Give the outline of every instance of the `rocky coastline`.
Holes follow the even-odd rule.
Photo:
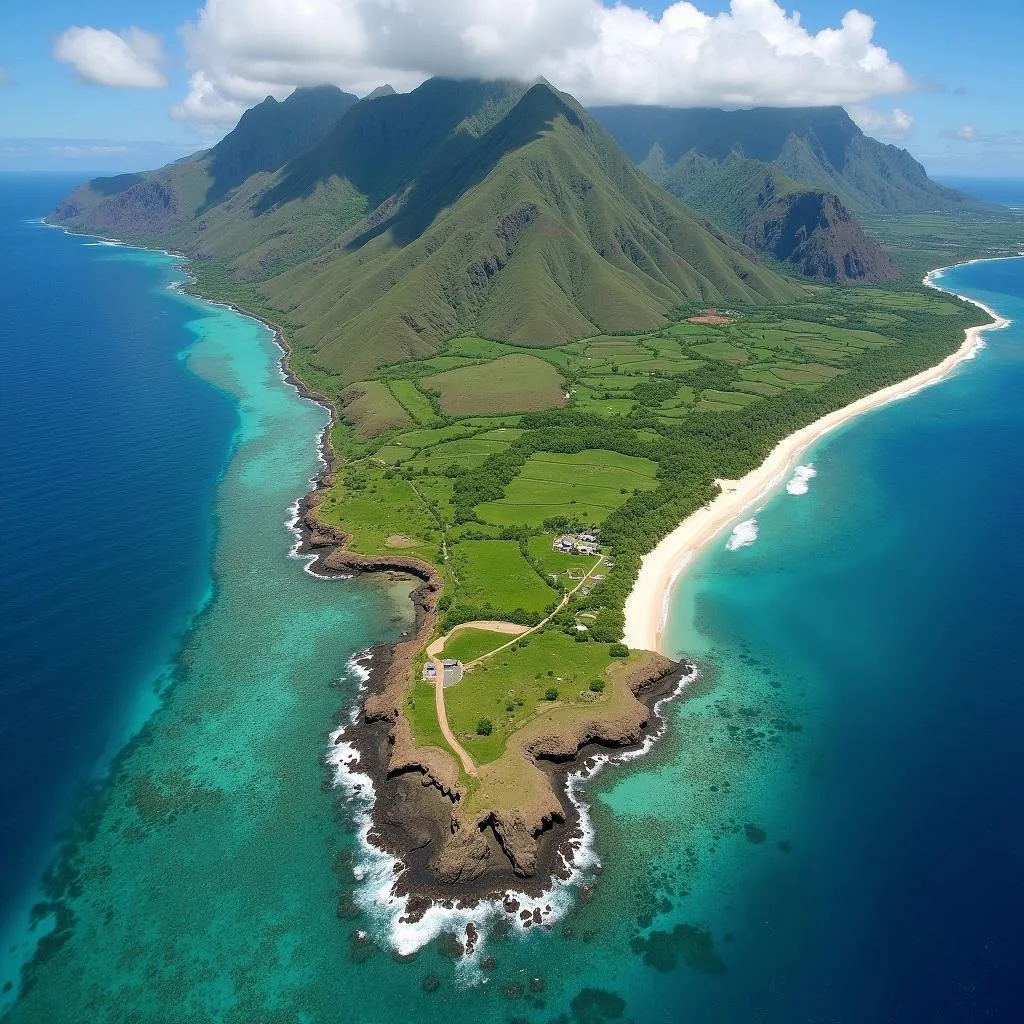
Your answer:
[[[521,738],[523,754],[544,781],[513,811],[492,810],[471,820],[463,811],[464,792],[455,758],[441,749],[418,747],[402,708],[416,657],[435,630],[443,582],[432,564],[410,555],[369,556],[348,551],[349,536],[318,518],[315,511],[333,484],[340,462],[330,443],[330,430],[341,414],[333,400],[309,387],[291,368],[292,349],[279,325],[230,301],[203,293],[194,276],[186,288],[208,301],[222,304],[267,326],[282,352],[280,364],[284,378],[300,395],[327,408],[331,419],[319,438],[322,468],[297,507],[298,556],[311,556],[309,571],[325,576],[398,573],[420,581],[410,595],[415,611],[415,626],[406,639],[372,649],[367,695],[355,721],[335,740],[350,742],[359,755],[359,768],[373,780],[375,795],[369,841],[401,863],[394,892],[407,899],[407,919],[416,921],[431,905],[470,906],[498,898],[511,915],[521,911],[515,894],[534,899],[549,891],[556,880],[568,878],[582,833],[580,811],[569,795],[569,777],[599,756],[638,750],[661,727],[656,705],[680,691],[683,682],[694,674],[694,665],[654,654],[626,684],[632,698],[619,716],[583,718],[573,729],[544,731]],[[524,927],[541,923],[522,910]]]
[[[442,749],[417,747],[402,707],[414,660],[436,628],[441,581],[434,567],[412,556],[366,556],[346,551],[346,535],[319,522],[314,513],[320,491],[313,490],[304,501],[299,521],[303,537],[298,554],[315,556],[310,569],[324,575],[389,572],[406,574],[421,581],[411,595],[416,611],[415,627],[405,640],[372,649],[368,663],[368,693],[355,721],[344,728],[335,741],[350,743],[359,755],[359,769],[372,779],[375,791],[370,842],[399,860],[403,868],[396,877],[395,893],[407,898],[407,917],[414,920],[433,904],[471,906],[485,900],[500,899],[511,914],[520,910],[513,893],[535,898],[550,890],[554,880],[569,876],[576,846],[582,838],[580,814],[569,795],[569,777],[596,756],[639,749],[661,725],[655,705],[676,693],[693,672],[693,665],[654,655],[627,683],[634,699],[615,717],[582,719],[575,730],[528,731],[519,743],[544,780],[514,811],[491,810],[481,818],[468,816],[462,807],[466,793],[454,758]]]

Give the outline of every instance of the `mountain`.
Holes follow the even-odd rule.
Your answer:
[[[728,111],[706,108],[680,109],[650,106],[615,106],[591,108],[590,113],[606,127],[635,162],[643,163],[657,145],[667,166],[672,168],[691,151],[720,162],[734,153],[775,166],[796,183],[835,194],[853,213],[948,211],[986,208],[984,204],[960,192],[933,183],[922,166],[906,150],[868,138],[841,107],[805,108],[762,108]]]
[[[291,161],[323,138],[358,98],[330,85],[297,89],[282,103],[270,97],[244,113],[235,128],[219,144],[148,174],[129,174],[95,179],[75,190],[54,212],[53,221],[78,229],[144,242],[151,241],[191,252],[191,236],[217,226],[232,207],[226,200],[238,188],[265,179],[266,175]],[[253,247],[248,240],[238,243],[237,248]],[[269,235],[277,226],[268,224]]]
[[[645,173],[687,203],[741,238],[748,246],[793,267],[796,272],[810,279],[834,282],[861,282],[876,283],[897,278],[900,272],[880,245],[872,240],[834,194],[800,185],[772,164],[731,152],[721,161],[689,151],[676,164],[669,167],[660,146],[656,143],[640,166]]]
[[[543,347],[602,332],[648,330],[669,322],[666,313],[681,303],[757,303],[795,298],[801,287],[759,264],[752,250],[688,208],[638,171],[608,133],[573,100],[545,84],[430,80],[409,94],[386,94],[351,104],[325,132],[326,117],[314,120],[320,135],[299,154],[294,151],[318,132],[269,130],[287,140],[279,154],[259,144],[263,117],[277,118],[293,101],[250,112],[216,148],[148,175],[91,182],[58,208],[52,219],[73,228],[166,245],[224,267],[234,280],[252,282],[310,361],[342,383],[361,380],[381,366],[436,351],[446,339],[468,328],[498,340]],[[249,168],[252,173],[222,194],[216,183],[235,181]],[[307,96],[295,102],[305,112],[313,105]],[[286,161],[272,170],[266,164],[284,155]]]

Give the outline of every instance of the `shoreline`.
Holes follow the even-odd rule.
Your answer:
[[[870,394],[802,428],[782,440],[756,469],[736,481],[719,480],[720,493],[713,501],[691,514],[642,559],[640,572],[625,604],[624,642],[631,648],[653,650],[665,654],[663,643],[671,598],[679,578],[702,550],[756,504],[766,499],[795,467],[800,457],[821,438],[865,413],[910,396],[949,377],[964,360],[971,359],[985,345],[982,336],[986,331],[1003,329],[1012,322],[981,301],[940,288],[935,282],[944,271],[981,260],[931,270],[921,283],[964,299],[990,316],[992,322],[965,329],[965,339],[957,349],[938,364],[911,377]]]

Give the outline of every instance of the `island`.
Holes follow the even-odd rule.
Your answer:
[[[395,888],[415,915],[433,900],[469,902],[498,897],[514,912],[517,893],[539,894],[570,870],[580,825],[567,780],[594,754],[640,747],[658,727],[661,702],[698,684],[695,665],[659,650],[665,586],[680,551],[663,541],[767,460],[786,439],[886,388],[944,364],[986,315],[973,305],[922,286],[922,268],[951,261],[935,208],[984,223],[972,237],[1012,239],[1019,230],[980,205],[934,184],[911,158],[865,138],[842,111],[772,113],[779,160],[683,158],[659,132],[673,130],[693,148],[701,145],[674,116],[646,121],[606,108],[595,117],[547,84],[431,80],[407,95],[382,91],[362,100],[325,87],[257,105],[216,147],[154,172],[98,179],[77,189],[50,217],[53,224],[186,254],[198,293],[264,320],[278,334],[288,372],[305,394],[331,408],[323,472],[301,504],[302,548],[318,574],[397,573],[409,577],[417,618],[407,637],[369,653],[368,693],[337,741],[351,742],[375,791],[370,841],[398,858]],[[795,182],[783,158],[788,138],[821,130],[822,117],[844,138],[861,171],[845,179],[832,167],[842,199]],[[887,218],[897,200],[920,214],[912,224]],[[642,574],[647,600],[627,604]],[[616,124],[630,140],[628,155],[613,135]],[[757,226],[736,239],[740,221]]]

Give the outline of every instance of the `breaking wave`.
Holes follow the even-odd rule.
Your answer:
[[[807,494],[809,487],[809,481],[814,478],[817,474],[812,464],[797,466],[793,476],[786,485],[786,491],[792,495],[798,495]]]
[[[655,703],[658,725],[637,749],[589,756],[567,779],[567,797],[579,812],[578,833],[567,842],[568,855],[563,854],[565,877],[555,879],[551,888],[533,897],[509,888],[500,898],[483,900],[471,906],[432,905],[416,921],[407,917],[407,899],[394,892],[400,860],[374,846],[370,839],[375,792],[372,778],[360,770],[358,750],[346,739],[347,725],[331,733],[326,762],[331,767],[334,785],[345,792],[354,820],[360,853],[353,870],[357,882],[354,900],[374,922],[374,929],[398,955],[411,955],[442,933],[464,934],[471,923],[479,936],[472,951],[459,962],[460,981],[469,984],[485,979],[479,962],[491,926],[511,918],[517,931],[523,935],[535,923],[547,928],[566,915],[576,901],[577,890],[591,882],[601,865],[594,846],[594,830],[583,791],[584,784],[608,764],[626,762],[643,755],[663,734],[668,724],[659,713],[661,705],[677,696],[696,677],[697,669],[681,677],[674,692]],[[348,663],[349,678],[358,682],[359,699],[354,703],[349,722],[356,724],[369,677],[370,652],[361,652]],[[514,914],[507,901],[514,901]]]
[[[726,546],[727,550],[734,551],[752,544],[758,539],[758,525],[756,517],[738,523],[734,528]]]

